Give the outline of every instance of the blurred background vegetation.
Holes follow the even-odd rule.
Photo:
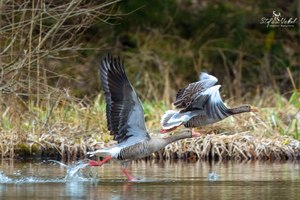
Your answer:
[[[198,79],[198,74],[202,71],[206,71],[216,76],[223,85],[224,94],[237,99],[247,96],[259,95],[265,90],[271,90],[287,96],[292,94],[293,87],[287,69],[289,68],[296,85],[299,89],[300,69],[299,65],[300,53],[299,42],[300,38],[299,29],[299,19],[294,28],[272,28],[260,23],[262,17],[272,17],[272,11],[280,12],[286,18],[299,16],[299,1],[268,1],[258,2],[250,0],[244,1],[204,1],[190,0],[186,1],[174,0],[158,1],[160,0],[146,1],[135,0],[118,2],[112,1],[102,1],[95,3],[88,1],[69,1],[62,5],[59,1],[41,1],[24,2],[10,1],[1,4],[1,69],[1,93],[16,93],[42,97],[49,94],[50,87],[63,89],[67,88],[71,95],[79,98],[96,96],[99,92],[97,69],[100,58],[108,52],[125,58],[125,65],[131,80],[144,100],[163,100],[168,103],[174,99],[177,90],[187,84]],[[69,9],[66,13],[59,9]],[[29,61],[21,61],[25,56]]]
[[[236,102],[249,102],[260,107],[285,107],[287,102],[297,109],[292,113],[288,122],[283,124],[298,137],[299,120],[300,56],[300,1],[267,0],[258,2],[253,0],[234,1],[178,0],[132,0],[128,1],[108,0],[95,1],[83,0],[52,1],[42,0],[26,1],[8,0],[0,2],[0,50],[1,130],[8,130],[15,126],[18,133],[26,127],[25,132],[34,128],[50,126],[52,117],[55,125],[59,120],[57,116],[62,116],[68,124],[70,111],[77,117],[73,124],[83,123],[82,133],[88,129],[94,115],[83,114],[87,121],[81,121],[83,116],[79,114],[82,108],[92,106],[91,112],[95,111],[94,107],[103,100],[103,95],[98,96],[100,92],[98,76],[98,67],[101,57],[109,53],[123,57],[128,76],[145,105],[146,117],[152,112],[158,115],[153,118],[159,123],[159,116],[170,107],[178,89],[193,81],[197,81],[200,72],[205,71],[216,76],[222,86],[222,92],[224,99]],[[260,23],[262,17],[271,18],[273,11],[280,12],[283,18],[298,18],[294,27],[280,27],[272,28]],[[52,115],[62,109],[61,114]],[[25,119],[35,119],[24,123]],[[163,111],[155,113],[158,108]]]

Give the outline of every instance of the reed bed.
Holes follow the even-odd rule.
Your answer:
[[[220,160],[294,160],[300,158],[300,141],[285,136],[281,136],[272,138],[261,137],[238,133],[233,135],[208,135],[195,139],[188,139],[168,145],[159,155],[153,155],[156,157],[163,155],[163,157],[168,159],[181,158],[187,159]]]
[[[39,107],[33,105],[25,106],[20,102],[14,102],[10,100],[12,106],[2,106],[0,110],[1,121],[0,132],[1,147],[0,151],[2,158],[17,158],[36,157],[40,158],[53,157],[64,160],[85,159],[86,152],[110,146],[115,143],[106,128],[105,105],[101,94],[93,101],[66,98],[69,95],[57,95],[56,98],[48,98],[47,106]],[[270,107],[260,108],[258,113],[247,113],[230,117],[218,123],[203,127],[199,130],[203,135],[198,138],[186,139],[167,146],[165,149],[152,155],[151,158],[160,159],[202,159],[206,160],[213,159],[256,160],[288,160],[299,159],[300,148],[299,135],[300,121],[299,109],[286,99],[280,96],[280,104],[274,100],[277,95],[273,94],[272,100],[258,103],[262,107],[267,103]],[[151,135],[155,137],[166,137],[158,133],[160,128],[159,122],[161,115],[167,110],[168,106],[161,102],[152,103],[145,101],[144,106],[146,122]],[[180,129],[170,134],[176,134]]]

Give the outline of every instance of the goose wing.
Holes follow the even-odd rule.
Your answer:
[[[134,143],[140,141],[150,138],[145,125],[144,112],[140,101],[134,89],[130,83],[125,73],[123,59],[121,62],[120,58],[114,58],[108,55],[102,59],[100,67],[100,76],[102,87],[104,91],[106,100],[106,105],[107,127],[111,134],[118,143],[121,143],[129,140]]]
[[[220,95],[219,88],[222,86],[218,85],[216,85],[209,88],[202,93],[196,97],[190,105],[190,107],[186,110],[200,109],[204,110],[209,119],[210,118],[217,120],[221,120],[230,115],[229,109],[226,107]]]
[[[201,79],[197,82],[192,83],[187,86],[184,88],[179,90],[176,96],[176,99],[174,103],[173,103],[176,108],[178,109],[182,109],[186,110],[186,108],[190,106],[190,105],[194,100],[196,98],[203,92],[209,88],[213,86],[217,83],[218,79],[217,78],[204,72],[200,74],[199,79]]]

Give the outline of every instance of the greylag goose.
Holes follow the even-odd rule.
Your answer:
[[[128,172],[126,168],[128,164],[131,160],[139,159],[148,156],[164,147],[170,143],[174,142],[181,139],[195,137],[199,135],[193,134],[189,129],[178,134],[165,138],[151,138],[148,133],[145,124],[144,112],[140,101],[134,89],[130,83],[125,73],[123,59],[121,63],[120,58],[114,58],[108,55],[102,59],[100,67],[100,76],[102,87],[104,91],[106,102],[106,107],[107,127],[114,140],[118,142],[116,145],[106,148],[94,151],[87,154],[105,158],[101,161],[90,160],[89,165],[92,166],[100,166],[111,159],[120,160],[124,168],[123,173],[127,176],[128,180],[135,180]]]
[[[179,90],[176,96],[176,101],[172,104],[180,111],[174,110],[168,110],[163,116],[161,120],[161,124],[162,128],[160,132],[165,133],[173,130],[177,128],[178,126],[183,125],[188,128],[192,128],[199,127],[205,125],[214,123],[222,120],[228,116],[246,112],[256,112],[257,110],[253,108],[249,105],[242,105],[237,107],[231,108],[227,108],[221,98],[219,91],[220,85],[214,85],[217,83],[218,79],[215,77],[206,73],[200,73],[200,81],[192,83],[188,85],[184,88]]]

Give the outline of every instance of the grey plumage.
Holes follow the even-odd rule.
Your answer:
[[[193,137],[191,131],[187,129],[178,134],[165,138],[153,138],[125,147],[120,150],[120,152],[117,157],[119,160],[126,161],[138,159],[148,156],[157,151],[158,151],[163,148],[167,145],[173,142],[181,139]]]
[[[161,132],[164,133],[174,129],[179,126],[182,125],[193,128],[217,122],[231,115],[240,113],[245,112],[250,112],[252,108],[248,105],[245,105],[234,108],[227,108],[221,98],[219,91],[220,85],[215,85],[218,81],[216,77],[213,76],[206,73],[200,73],[200,79],[198,82],[192,83],[184,88],[179,90],[176,96],[176,99],[173,104],[179,111],[171,110],[167,111],[163,116],[161,122],[162,127]]]
[[[176,101],[175,99],[174,106],[178,109],[183,109],[182,112],[187,111],[192,108],[193,105],[197,105],[200,109],[203,105],[201,104],[197,104],[194,102],[200,95],[202,93],[207,89],[215,85],[218,80],[213,76],[210,75],[206,73],[201,73],[200,76],[200,80],[196,82],[190,84],[184,88],[179,90],[176,96]],[[203,97],[203,96],[204,95],[200,96]]]
[[[128,80],[123,67],[124,63],[118,57],[118,59],[108,56],[102,59],[100,67],[100,76],[102,87],[104,91],[106,100],[106,107],[107,125],[108,129],[114,137],[114,140],[118,141],[118,144],[128,140],[134,142],[136,140],[140,140],[149,139],[149,135],[146,129],[144,117],[144,112],[142,106],[138,97],[132,86]]]
[[[111,134],[118,143],[118,144],[108,148],[102,149],[92,152],[88,152],[88,154],[100,157],[106,157],[105,162],[110,159],[113,158],[119,160],[125,164],[131,160],[142,158],[150,155],[154,152],[159,150],[171,142],[185,138],[189,138],[193,136],[191,131],[187,130],[179,134],[171,136],[167,138],[152,138],[150,137],[146,128],[143,108],[139,99],[135,91],[129,81],[125,73],[123,59],[121,62],[120,58],[114,58],[108,55],[102,59],[100,67],[100,77],[102,88],[104,91],[106,101],[106,105],[107,127]],[[90,166],[96,166],[97,164],[91,161]],[[131,178],[125,170],[124,172],[128,177],[129,180]],[[104,162],[99,164],[101,166]]]

